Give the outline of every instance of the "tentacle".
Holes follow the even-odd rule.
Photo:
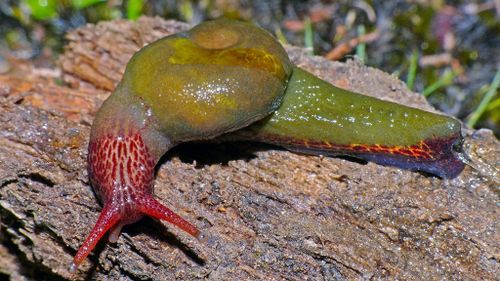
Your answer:
[[[108,236],[108,241],[111,243],[116,243],[121,233],[121,231],[124,225],[126,225],[126,223],[120,222],[112,228],[111,229]]]
[[[150,195],[146,195],[140,199],[138,206],[139,211],[145,214],[154,218],[166,221],[176,226],[195,237],[199,237],[199,230],[181,217],[159,202]]]
[[[94,227],[76,254],[70,267],[70,272],[74,272],[78,266],[87,256],[94,248],[103,235],[120,220],[120,215],[118,211],[112,205],[106,204],[103,209]]]

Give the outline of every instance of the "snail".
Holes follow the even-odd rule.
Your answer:
[[[464,166],[454,152],[460,149],[462,141],[460,123],[453,118],[408,107],[339,89],[291,63],[283,47],[266,31],[249,23],[220,19],[203,23],[187,31],[165,37],[144,47],[131,58],[122,79],[111,96],[105,101],[97,113],[91,129],[88,151],[88,170],[90,182],[103,205],[102,211],[94,227],[76,254],[70,268],[73,272],[93,249],[102,236],[109,231],[109,242],[116,242],[123,226],[137,221],[145,215],[168,222],[196,237],[200,234],[198,229],[153,198],[154,167],[162,155],[179,143],[196,140],[207,140],[215,138],[258,141],[279,145],[291,150],[303,153],[334,155],[349,155],[377,163],[426,172],[445,178],[452,178],[460,173]]]

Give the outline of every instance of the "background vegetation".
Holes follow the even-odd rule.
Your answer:
[[[500,137],[500,100],[498,88],[500,81],[500,0],[475,1],[409,0],[377,1],[301,1],[285,0],[255,1],[233,0],[166,1],[152,0],[9,0],[0,2],[0,74],[13,70],[12,59],[30,60],[38,67],[51,67],[64,47],[64,34],[69,30],[88,23],[123,18],[134,20],[143,15],[158,16],[177,19],[195,24],[207,19],[223,16],[253,21],[272,32],[283,42],[308,48],[311,53],[335,60],[344,60],[355,57],[366,64],[394,74],[407,82],[408,87],[426,96],[435,107],[466,122],[472,127],[489,127]]]

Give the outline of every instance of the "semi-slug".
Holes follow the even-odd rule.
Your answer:
[[[162,155],[175,145],[186,141],[211,139],[230,132],[229,139],[260,141],[280,145],[291,150],[308,153],[335,155],[342,154],[353,155],[369,161],[432,173],[444,178],[455,177],[463,168],[463,164],[454,153],[453,148],[459,149],[461,144],[460,123],[452,118],[384,101],[339,89],[292,64],[282,46],[267,32],[249,23],[226,20],[204,22],[188,31],[165,37],[143,48],[133,56],[119,85],[98,111],[92,126],[88,150],[88,171],[91,184],[104,207],[94,227],[75,256],[71,268],[72,272],[84,260],[104,234],[110,230],[109,241],[116,241],[123,226],[149,216],[172,223],[193,236],[198,236],[199,230],[153,198],[154,167]]]

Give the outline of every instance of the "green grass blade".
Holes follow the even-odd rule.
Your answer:
[[[500,69],[498,69],[494,78],[490,86],[488,91],[483,97],[480,103],[476,109],[471,115],[468,121],[467,120],[467,125],[471,128],[475,126],[477,122],[486,110],[488,106],[488,105],[495,95],[500,84]]]
[[[408,89],[413,90],[414,86],[414,83],[416,75],[418,64],[418,52],[417,50],[413,50],[413,51],[410,58],[410,62],[407,79],[407,85]]]
[[[135,20],[139,18],[140,17],[142,13],[142,9],[144,4],[144,1],[142,0],[129,0],[126,8],[127,18],[131,20]]]
[[[440,78],[440,79],[432,84],[426,88],[424,90],[422,94],[426,97],[430,95],[437,90],[444,86],[448,85],[452,83],[457,74],[451,70],[447,70]]]
[[[313,55],[314,54],[313,37],[313,30],[311,22],[309,17],[306,17],[304,21],[304,30],[305,28],[304,37],[304,42],[306,50],[309,55]]]
[[[366,60],[366,43],[362,42],[356,46],[356,55],[357,59],[364,63]],[[364,25],[359,25],[357,29],[358,37],[359,38],[366,34],[366,30]]]
[[[275,30],[275,34],[279,42],[284,45],[288,44],[287,40],[281,28],[278,25]]]
[[[106,2],[105,0],[72,0],[71,3],[72,7],[78,10],[87,8],[95,4]]]

